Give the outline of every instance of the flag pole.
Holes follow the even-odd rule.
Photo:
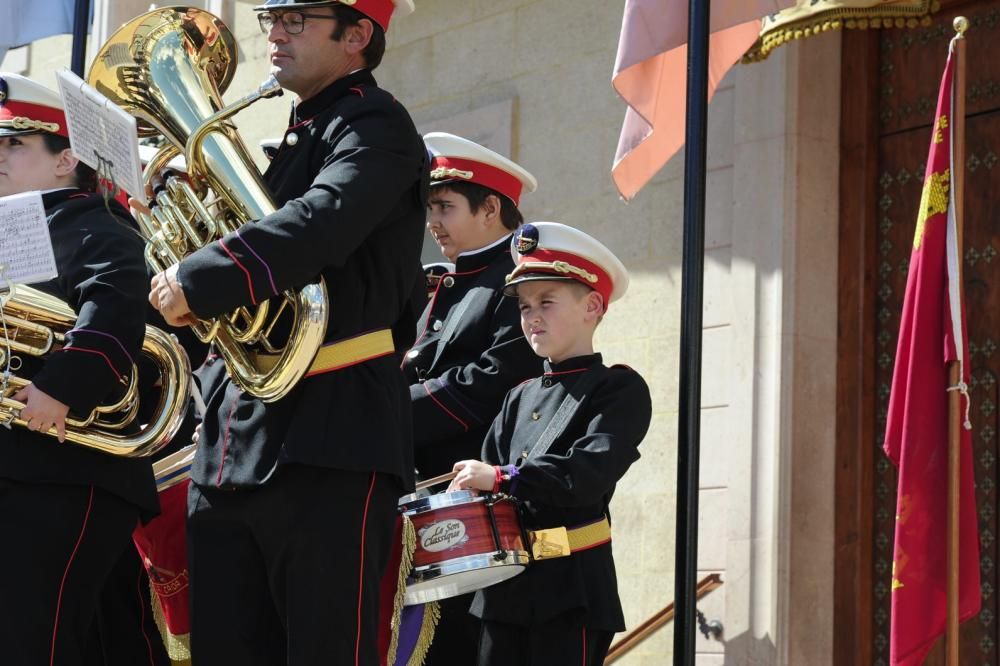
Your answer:
[[[959,544],[961,455],[962,393],[955,389],[963,380],[960,360],[949,363],[949,413],[948,430],[949,434],[948,461],[948,522],[946,660],[947,666],[959,666],[960,650],[959,610],[960,554]],[[953,26],[958,34],[955,43],[955,61],[952,116],[950,120],[953,128],[952,167],[957,172],[952,175],[957,243],[959,294],[964,293],[962,268],[963,250],[965,151],[965,108],[966,42],[964,34],[969,24],[965,17],[959,16],[954,19]]]
[[[678,413],[675,568],[674,666],[695,666],[696,621],[700,436],[705,201],[706,197],[706,161],[710,1],[706,0],[688,0],[688,32],[683,234]]]
[[[86,47],[90,13],[90,0],[76,0],[74,8],[74,18],[71,54],[71,70],[81,78],[84,74]]]

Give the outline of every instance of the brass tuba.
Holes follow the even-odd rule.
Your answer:
[[[154,327],[148,325],[141,353],[152,361],[159,373],[160,398],[146,425],[137,423],[139,404],[138,369],[134,364],[121,396],[109,404],[98,405],[85,419],[66,418],[66,439],[80,445],[119,456],[136,457],[152,455],[171,441],[182,423],[190,394],[190,364],[186,354],[173,337]],[[17,285],[0,295],[0,306],[3,316],[3,333],[0,337],[0,369],[9,368],[12,373],[2,381],[0,396],[0,425],[27,426],[19,414],[25,405],[9,397],[30,383],[29,379],[12,374],[20,369],[23,356],[42,358],[59,349],[65,341],[65,334],[73,328],[77,317],[69,306],[55,297],[29,287]],[[43,434],[55,435],[55,430]]]
[[[282,93],[273,76],[260,89],[225,108],[220,97],[234,75],[237,58],[235,41],[229,29],[214,15],[193,7],[170,7],[146,13],[125,24],[101,48],[88,75],[88,83],[138,119],[140,134],[162,134],[167,143],[147,165],[143,178],[149,185],[173,157],[184,154],[188,175],[168,174],[150,215],[139,215],[138,222],[147,241],[146,257],[151,266],[160,271],[243,225],[277,209],[240,137],[227,119],[257,100]],[[192,328],[203,342],[213,342],[228,367],[230,376],[241,389],[267,402],[282,398],[305,375],[326,333],[328,304],[325,284],[322,279],[297,291],[287,291],[252,308],[244,307],[214,320],[197,322]]]

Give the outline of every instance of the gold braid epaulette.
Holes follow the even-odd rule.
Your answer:
[[[930,26],[932,22],[930,15],[940,10],[940,0],[924,0],[918,4],[904,5],[889,3],[868,7],[835,6],[827,9],[819,9],[813,14],[809,14],[786,24],[769,28],[767,24],[780,21],[781,12],[774,16],[764,17],[760,37],[740,60],[745,64],[762,61],[768,57],[771,51],[786,43],[820,34],[829,30],[848,29],[913,28]]]
[[[0,120],[0,128],[7,127],[19,130],[40,130],[55,133],[61,129],[59,123],[50,123],[31,119],[24,117],[15,117],[9,120]]]

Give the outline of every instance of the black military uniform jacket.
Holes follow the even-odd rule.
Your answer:
[[[600,354],[572,358],[551,366],[547,361],[545,374],[512,390],[484,443],[483,460],[490,464],[517,464],[519,472],[504,489],[522,502],[522,517],[525,529],[580,526],[608,516],[608,506],[617,482],[639,457],[638,446],[646,433],[652,415],[648,387],[640,375],[625,366],[603,367]],[[477,592],[470,612],[482,619],[531,626],[571,611],[580,613],[585,627],[613,631],[625,629],[610,542],[565,557],[532,562],[519,576]],[[531,449],[583,373],[596,365],[597,383],[579,405],[566,427],[544,453],[524,459],[524,451]]]
[[[458,460],[478,457],[488,428],[498,413],[504,397],[509,390],[529,377],[537,376],[542,371],[542,359],[534,353],[521,331],[517,299],[504,297],[502,293],[505,277],[514,267],[510,252],[510,235],[500,241],[477,252],[459,255],[454,272],[443,275],[418,324],[418,341],[406,355],[403,367],[410,389],[413,417],[416,464],[422,476],[429,477],[448,472]]]
[[[268,404],[240,392],[228,378],[205,388],[208,406],[192,476],[197,484],[225,486],[250,486],[264,484],[279,464],[289,461],[348,470],[388,472],[411,484],[413,473],[411,427],[407,391],[399,369],[401,353],[411,342],[416,319],[409,304],[413,294],[424,289],[419,263],[428,180],[425,148],[405,108],[377,86],[369,70],[361,70],[338,80],[313,97],[298,104],[282,144],[264,176],[280,209],[191,254],[180,265],[178,276],[192,311],[201,318],[217,317],[238,307],[259,302],[285,290],[298,288],[323,276],[330,297],[326,341],[335,341],[382,329],[407,330],[406,340],[396,339],[397,353],[304,379],[285,398]]]
[[[138,360],[145,329],[146,300],[149,288],[141,239],[133,229],[130,214],[114,200],[107,203],[117,217],[110,215],[101,196],[76,189],[62,189],[42,195],[59,276],[48,282],[32,286],[65,301],[78,315],[73,331],[69,333],[63,349],[49,355],[43,362],[23,355],[24,368],[14,374],[32,379],[37,388],[70,407],[70,415],[85,416],[95,407],[121,395],[124,381],[132,375],[132,362]],[[150,460],[122,458],[19,428],[8,429],[0,428],[0,476],[23,482],[95,486],[112,493],[139,507],[147,518],[159,511]]]

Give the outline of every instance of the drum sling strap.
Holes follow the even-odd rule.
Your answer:
[[[610,541],[611,537],[609,520],[606,515],[596,521],[571,528],[562,526],[528,531],[533,559],[538,560],[568,556],[575,552],[588,549]],[[597,370],[604,368],[599,363],[587,369],[566,395],[549,424],[527,454],[526,459],[542,455],[547,452],[556,439],[562,435],[583,402],[587,399],[599,380],[600,374]]]
[[[598,368],[603,369],[600,364],[596,364],[586,370],[580,378],[567,393],[549,424],[529,451],[526,459],[539,456],[547,452],[550,447],[558,437],[562,435],[569,423],[576,414],[580,406],[587,398],[599,379]]]

